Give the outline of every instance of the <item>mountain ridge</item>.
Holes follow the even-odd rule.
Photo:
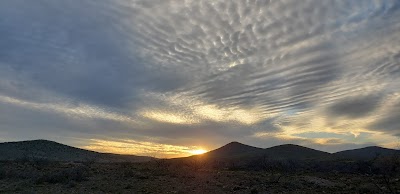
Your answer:
[[[367,147],[362,148],[347,150],[345,150],[334,153],[335,156],[340,158],[353,159],[366,160],[370,160],[380,156],[391,156],[396,154],[400,155],[400,150],[392,149],[376,146],[369,146]]]
[[[272,146],[274,147],[265,148],[265,154],[268,156],[272,156],[278,158],[289,159],[287,158],[294,159],[313,159],[329,157],[333,154],[326,152],[310,148],[303,146],[292,144],[282,144],[284,145]]]
[[[223,146],[205,153],[200,156],[209,160],[227,160],[237,162],[242,162],[255,161],[264,158],[270,160],[303,160],[326,161],[349,160],[369,160],[374,158],[373,156],[377,155],[385,157],[390,156],[396,153],[400,154],[399,150],[392,149],[375,146],[370,146],[359,149],[352,149],[331,153],[295,144],[284,144],[265,148],[261,148],[248,145],[235,141],[233,141]],[[367,155],[371,153],[375,153],[372,155]],[[189,157],[197,157],[196,155]],[[376,151],[371,151],[372,149]]]
[[[284,144],[266,148],[261,148],[234,141],[220,147],[200,155],[194,155],[188,157],[195,157],[200,156],[212,159],[235,159],[240,160],[244,159],[248,160],[261,157],[266,157],[276,159],[298,159],[302,160],[307,159],[351,159],[361,160],[372,159],[377,156],[387,156],[395,154],[400,154],[399,150],[392,149],[375,146],[369,146],[364,148],[345,150],[333,153],[326,152],[294,144]],[[102,153],[75,147],[44,139],[31,140],[0,143],[0,160],[40,159],[59,161],[87,161],[110,162],[142,162],[154,160],[154,158],[146,156],[125,155],[110,153]]]
[[[247,153],[260,152],[264,149],[248,145],[235,141],[234,141],[218,148],[205,153],[203,154],[206,154],[210,156],[225,157],[233,156],[238,155],[242,155]]]

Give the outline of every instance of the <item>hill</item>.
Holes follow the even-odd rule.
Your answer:
[[[237,142],[232,142],[219,148],[206,153],[202,157],[213,159],[232,159],[236,158],[241,159],[254,158],[267,157],[273,159],[308,159],[329,158],[332,154],[325,152],[297,145],[289,144],[281,145],[263,149],[263,148],[254,147]]]
[[[335,156],[339,158],[349,159],[356,160],[370,160],[375,158],[376,157],[380,157],[391,156],[396,154],[400,155],[400,151],[399,150],[384,148],[376,146],[372,146],[368,147],[358,149],[348,150],[347,150],[334,153]]]
[[[291,144],[284,144],[286,145],[273,146],[275,147],[267,148],[265,149],[264,154],[265,156],[276,159],[295,159],[299,160],[308,159],[323,159],[330,158],[331,154],[329,153],[313,149],[297,145]]]
[[[247,145],[237,142],[231,142],[221,147],[206,153],[204,155],[211,158],[231,158],[244,157],[254,155],[258,155],[262,153],[263,149]]]
[[[262,165],[263,162],[283,162],[287,161],[296,162],[296,165],[305,167],[318,166],[324,166],[327,168],[344,165],[343,163],[343,159],[355,161],[356,160],[370,160],[377,156],[389,156],[397,153],[400,157],[400,151],[378,147],[368,147],[359,149],[342,151],[333,154],[293,144],[286,144],[263,149],[263,148],[254,147],[237,142],[231,142],[221,147],[201,155],[197,155],[184,158],[180,158],[177,160],[189,162],[195,160],[201,161],[204,163],[212,164],[212,166],[228,167],[233,167],[253,168]]]
[[[226,168],[230,169],[234,168],[251,169],[260,169],[265,167],[266,162],[271,163],[267,165],[274,165],[285,160],[297,161],[298,163],[317,162],[324,160],[329,160],[332,158],[332,154],[297,145],[290,144],[282,145],[264,149],[247,145],[237,142],[231,142],[219,148],[203,154],[179,159],[176,161],[183,161],[190,164],[203,165],[210,165],[219,168]]]
[[[108,162],[138,162],[149,161],[153,158],[149,157],[130,155],[122,155],[96,152],[73,147],[61,144],[56,142],[45,140],[33,140],[31,141],[9,142],[4,143],[0,143],[0,161],[11,160],[20,160],[24,159],[31,160],[38,160],[38,159],[54,161],[72,161],[83,162],[87,161]]]

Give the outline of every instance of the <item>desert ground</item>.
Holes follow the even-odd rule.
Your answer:
[[[356,173],[296,171],[296,172],[285,171],[279,172],[271,170],[226,169],[216,169],[200,167],[195,163],[156,161],[141,163],[102,163],[86,162],[80,163],[40,161],[14,161],[12,162],[2,162],[0,169],[0,193],[400,193],[400,181],[398,177],[392,176],[387,183],[383,175],[376,175]]]

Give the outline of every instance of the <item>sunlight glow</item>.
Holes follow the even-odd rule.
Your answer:
[[[158,158],[164,158],[183,157],[193,155],[203,154],[207,151],[200,147],[196,146],[183,146],[164,144],[156,143],[145,141],[139,141],[128,139],[109,140],[95,139],[90,139],[88,145],[81,147],[81,148],[100,152],[111,153],[134,155],[150,156]]]
[[[190,153],[194,155],[198,155],[206,153],[207,151],[203,149],[199,149],[197,150],[193,150],[189,151]]]

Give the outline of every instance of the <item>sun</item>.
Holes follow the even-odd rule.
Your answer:
[[[192,154],[197,155],[203,154],[207,152],[207,150],[202,149],[198,149],[196,150],[192,150],[188,151]]]

